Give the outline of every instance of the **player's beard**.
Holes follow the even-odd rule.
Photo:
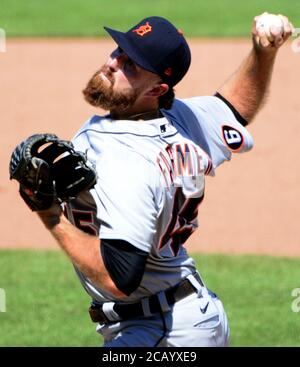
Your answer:
[[[130,89],[126,89],[121,92],[115,91],[113,89],[115,81],[113,73],[109,69],[105,64],[103,67],[94,74],[87,84],[87,85],[83,91],[82,90],[85,100],[93,106],[102,108],[102,109],[110,111],[117,110],[124,110],[133,105],[136,101],[138,97],[138,93],[134,90]],[[101,71],[110,82],[109,87],[101,75]]]

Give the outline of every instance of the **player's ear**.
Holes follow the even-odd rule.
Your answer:
[[[146,96],[159,97],[163,95],[168,92],[169,88],[169,86],[168,85],[164,83],[161,83],[156,85],[146,93]]]

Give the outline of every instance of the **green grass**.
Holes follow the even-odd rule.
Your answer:
[[[300,259],[275,258],[264,256],[202,256],[196,255],[197,265],[208,287],[215,291],[222,300],[228,315],[231,331],[231,346],[300,346],[300,313],[293,313],[291,306],[293,301],[297,300],[291,296],[292,289],[300,288]],[[300,306],[300,298],[296,305]]]
[[[0,346],[101,346],[101,340],[95,331],[95,325],[90,321],[87,311],[90,299],[81,286],[67,258],[60,252],[13,251],[3,250],[0,253],[0,287],[6,291],[6,312],[0,312]],[[223,301],[229,317],[233,346],[300,346],[300,313],[292,313],[291,306],[293,299],[291,293],[294,288],[300,288],[300,259],[291,259],[251,256],[195,255],[196,262],[208,287],[215,291]]]
[[[104,24],[124,31],[144,17],[150,15],[160,15],[169,19],[185,31],[186,36],[245,36],[249,34],[253,16],[266,10],[270,12],[283,13],[290,17],[296,27],[300,27],[300,2],[296,0],[251,0],[247,1],[233,0],[214,0],[210,1],[196,0],[133,0],[126,2],[119,0],[110,1],[106,0],[25,0],[1,0],[0,15],[0,28],[4,29],[9,36],[93,36],[106,35],[102,28]]]
[[[81,286],[75,275],[73,268],[63,254],[59,252],[15,251],[0,251],[0,288],[4,288],[6,295],[6,313],[0,313],[0,346],[96,346],[101,344],[101,340],[95,332],[95,325],[91,323],[87,310],[89,306],[90,299]]]

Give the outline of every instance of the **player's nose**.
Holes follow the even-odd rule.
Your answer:
[[[122,60],[122,54],[120,53],[118,48],[112,52],[110,56],[110,58],[108,62],[108,66],[112,72],[116,72],[120,67]]]
[[[119,66],[118,58],[114,57],[115,58],[110,58],[108,61],[107,65],[111,72],[116,72],[118,70]]]

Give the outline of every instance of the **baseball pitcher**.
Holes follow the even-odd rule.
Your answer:
[[[191,61],[190,48],[181,31],[163,17],[147,17],[125,33],[105,27],[117,45],[105,64],[91,77],[83,91],[85,100],[94,106],[107,110],[107,114],[93,116],[86,121],[71,142],[63,141],[53,134],[36,134],[23,141],[13,153],[10,165],[10,176],[20,182],[20,194],[29,207],[36,212],[70,259],[83,286],[91,298],[89,313],[104,341],[105,347],[170,347],[227,346],[229,339],[228,320],[221,301],[206,285],[187,250],[188,239],[197,227],[198,209],[204,199],[205,175],[214,175],[215,168],[230,158],[233,152],[240,153],[249,151],[254,143],[245,126],[251,121],[261,105],[267,89],[277,51],[292,32],[292,26],[287,18],[280,15],[282,29],[257,28],[258,16],[254,21],[252,32],[253,48],[237,72],[213,95],[176,100],[173,87],[187,74]]]

